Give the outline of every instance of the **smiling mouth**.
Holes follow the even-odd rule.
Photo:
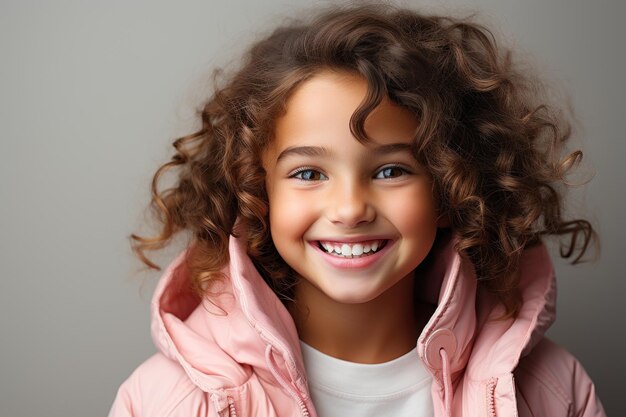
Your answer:
[[[369,240],[369,241],[349,243],[326,241],[318,241],[318,247],[325,252],[333,256],[341,258],[360,258],[370,256],[376,253],[386,246],[388,240]]]

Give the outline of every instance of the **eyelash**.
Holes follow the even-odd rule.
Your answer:
[[[291,174],[290,173],[289,178],[292,178],[307,182],[312,181],[321,181],[326,180],[329,178],[318,170],[314,168],[307,167],[303,167],[296,170]],[[374,176],[375,179],[393,179],[399,177],[400,175],[389,177],[379,177],[379,175],[385,171],[390,170],[396,169],[401,171],[402,175],[412,174],[409,170],[400,165],[395,164],[385,166],[379,169]],[[303,178],[301,175],[305,173],[315,173],[319,174],[320,178],[316,179],[307,178]]]

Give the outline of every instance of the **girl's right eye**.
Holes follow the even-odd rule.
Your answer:
[[[328,179],[326,176],[317,170],[309,168],[303,168],[305,169],[300,169],[291,174],[288,178],[294,178],[305,181],[320,181]]]

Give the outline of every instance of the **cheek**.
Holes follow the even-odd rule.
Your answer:
[[[270,227],[273,239],[277,247],[282,246],[279,242],[287,240],[299,240],[314,220],[314,211],[310,201],[296,193],[282,193],[276,190],[269,198]]]
[[[435,233],[437,226],[437,213],[435,205],[429,189],[427,190],[422,187],[395,198],[394,201],[402,201],[406,203],[402,204],[397,204],[392,207],[393,218],[397,228],[402,232],[408,235],[420,235],[424,237]]]

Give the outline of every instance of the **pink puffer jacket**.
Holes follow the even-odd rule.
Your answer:
[[[120,387],[109,417],[146,416],[178,416],[183,417],[216,416],[317,416],[309,394],[296,328],[289,313],[259,275],[238,239],[231,238],[230,249],[231,261],[218,290],[222,294],[211,303],[193,296],[188,289],[184,253],[167,269],[156,290],[152,303],[152,336],[160,352],[139,366]],[[424,299],[438,306],[417,341],[419,355],[433,375],[432,395],[436,417],[468,417],[561,416],[596,417],[605,415],[590,379],[575,358],[542,335],[555,318],[555,278],[547,250],[540,245],[526,251],[520,268],[523,305],[518,318],[508,320],[491,320],[502,315],[502,310],[485,291],[478,289],[471,265],[454,251],[450,240],[433,249],[437,255],[427,274],[418,278]]]

